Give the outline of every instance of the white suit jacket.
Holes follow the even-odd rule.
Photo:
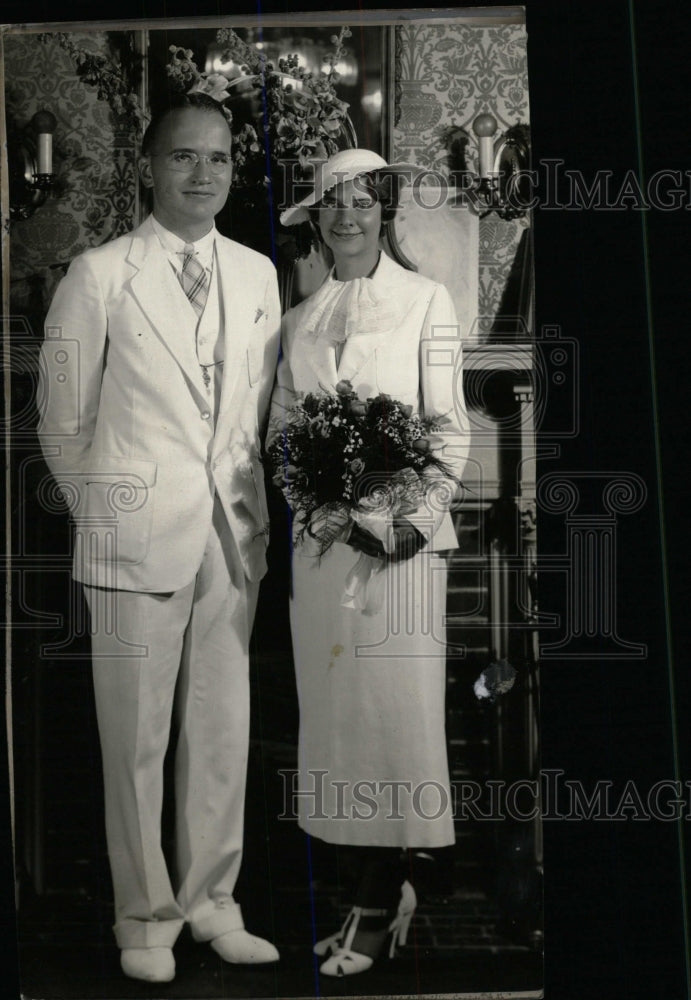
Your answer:
[[[334,392],[338,380],[349,380],[362,401],[383,392],[425,415],[443,420],[443,449],[438,453],[459,481],[467,460],[470,443],[469,423],[463,395],[461,333],[451,298],[445,286],[403,268],[383,253],[373,277],[361,280],[350,299],[352,326],[337,365],[335,345],[330,338],[329,308],[338,294],[352,283],[336,281],[331,274],[318,291],[283,316],[282,355],[273,397],[271,434],[278,433],[284,414],[295,402],[296,394],[321,391]],[[457,489],[457,482],[429,472],[427,498],[416,514],[406,516],[429,537],[431,550],[457,548],[457,539],[448,509]]]
[[[148,219],[136,231],[77,257],[58,288],[48,314],[41,363],[39,435],[45,458],[69,505],[76,522],[74,576],[87,584],[153,592],[170,592],[191,582],[199,568],[210,528],[214,491],[218,493],[248,579],[257,580],[265,573],[268,521],[260,448],[260,433],[266,414],[277,361],[280,315],[275,269],[266,257],[219,235],[216,244],[220,296],[225,317],[225,361],[216,427],[201,375],[195,348],[196,315],[188,302]]]

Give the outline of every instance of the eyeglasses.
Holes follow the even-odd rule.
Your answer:
[[[166,154],[153,154],[164,156],[168,167],[172,170],[183,173],[190,173],[197,168],[201,160],[205,160],[212,174],[221,175],[233,165],[230,153],[215,152],[208,156],[199,154],[190,150],[175,150]]]

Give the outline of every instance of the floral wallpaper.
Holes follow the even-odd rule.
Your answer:
[[[29,219],[12,223],[10,237],[11,275],[11,305],[14,314],[27,316],[35,336],[41,336],[42,311],[48,306],[56,285],[72,258],[85,250],[131,230],[138,210],[134,137],[129,131],[115,131],[108,104],[98,100],[94,89],[79,80],[70,56],[53,39],[43,43],[36,34],[9,34],[5,36],[5,83],[8,120],[20,128],[26,125],[38,109],[46,108],[58,118],[54,138],[54,168],[58,176],[58,189]],[[73,40],[83,48],[103,52],[109,43],[105,32],[74,33]]]
[[[449,173],[444,132],[450,127],[462,127],[472,136],[472,122],[479,113],[491,112],[497,120],[499,133],[517,122],[529,123],[529,116],[525,26],[513,24],[485,27],[451,24],[410,23],[396,27],[394,61],[394,117],[392,132],[392,156],[396,159],[439,171],[446,177]],[[504,221],[492,213],[479,223],[479,265],[478,314],[481,334],[488,335],[495,321],[513,262],[526,224],[522,221]],[[476,169],[476,144],[472,140],[467,149],[468,169]]]

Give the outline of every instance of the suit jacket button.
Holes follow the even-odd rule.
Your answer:
[[[201,419],[205,420],[209,420],[211,416],[210,412],[206,410],[200,413],[200,415]]]

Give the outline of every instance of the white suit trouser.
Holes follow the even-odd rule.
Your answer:
[[[116,940],[120,948],[172,946],[186,920],[196,940],[208,940],[244,925],[233,895],[241,860],[249,729],[248,648],[259,586],[246,579],[227,523],[216,498],[212,528],[200,568],[191,584],[168,595],[84,587],[92,618],[93,677],[104,774],[106,835],[114,888]],[[163,796],[163,761],[168,746],[174,699],[179,717],[179,737],[175,762],[177,894],[173,888],[161,846],[161,816]]]

